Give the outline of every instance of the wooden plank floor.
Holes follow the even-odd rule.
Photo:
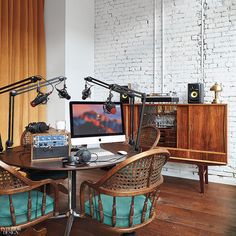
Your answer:
[[[168,236],[186,236],[190,236],[194,235],[203,236],[216,236],[221,235],[232,236],[236,235],[236,186],[233,186],[211,183],[206,187],[206,194],[199,194],[199,182],[191,180],[169,177],[165,177],[165,182],[161,187],[161,194],[158,202],[157,217],[151,224],[137,231],[137,235],[142,236]],[[71,234],[73,236],[111,236],[116,234],[104,230],[99,225],[86,219],[76,219]],[[66,225],[66,219],[54,219],[41,224],[39,227],[43,226],[47,228],[48,232],[47,236],[62,236]],[[105,173],[101,170],[94,170],[90,171],[82,171],[77,173],[77,185],[79,190],[80,183],[85,179],[96,180]],[[66,205],[66,195],[61,194],[60,199],[60,204],[62,209],[65,209]]]

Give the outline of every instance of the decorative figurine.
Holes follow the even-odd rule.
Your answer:
[[[214,93],[214,98],[212,102],[212,104],[216,104],[220,103],[219,96],[219,92],[223,91],[222,90],[221,84],[220,86],[217,82],[210,88],[210,91],[214,91],[215,95]]]

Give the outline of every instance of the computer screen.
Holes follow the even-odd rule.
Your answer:
[[[125,141],[125,135],[123,121],[123,111],[121,103],[115,103],[116,109],[115,114],[109,114],[103,110],[104,102],[87,102],[83,101],[79,102],[72,101],[70,104],[70,117],[71,137],[72,145],[98,145],[101,143],[120,142]]]

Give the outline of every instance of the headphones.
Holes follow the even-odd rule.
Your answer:
[[[69,156],[69,158],[65,160],[64,164],[72,166],[76,166],[80,164],[85,164],[91,160],[91,153],[85,148],[83,148],[76,152],[77,153],[73,156]]]
[[[76,161],[80,163],[80,164],[84,164],[90,161],[91,159],[91,153],[86,149],[81,149],[75,154],[76,160]]]
[[[33,134],[38,133],[45,133],[48,129],[49,131],[49,125],[48,125],[44,122],[31,122],[33,123],[29,123],[27,127],[26,125],[26,129],[25,127],[26,131],[27,131]]]

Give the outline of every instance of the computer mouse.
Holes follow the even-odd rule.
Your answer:
[[[116,152],[119,154],[122,155],[127,155],[127,152],[122,150]]]

